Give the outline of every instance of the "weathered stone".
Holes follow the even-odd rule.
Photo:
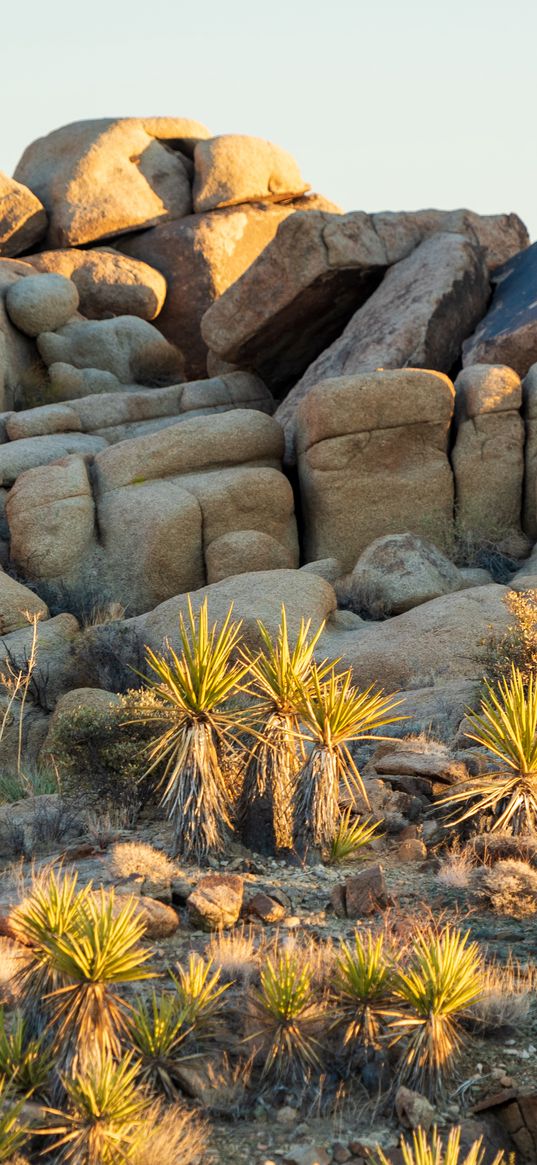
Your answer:
[[[75,411],[66,404],[51,404],[8,414],[6,421],[6,436],[9,441],[13,441],[52,434],[83,431],[80,418]]]
[[[280,201],[301,195],[310,188],[302,179],[298,166],[290,154],[272,143],[263,139],[246,135],[228,134],[198,142],[194,150],[194,164],[195,168],[193,192],[194,208],[196,212],[204,212],[241,203],[263,200]]]
[[[287,457],[293,461],[297,405],[313,388],[325,380],[378,369],[413,367],[449,372],[459,356],[462,342],[485,312],[489,288],[488,276],[481,252],[465,237],[453,234],[436,234],[425,241],[409,256],[390,269],[377,290],[354,315],[342,333],[310,366],[279,407],[276,415],[286,432]]]
[[[227,577],[245,572],[264,571],[291,568],[298,565],[298,554],[263,531],[249,530],[233,530],[219,536],[206,546],[205,556],[208,584],[216,583]]]
[[[326,1150],[323,1146],[307,1144],[296,1144],[287,1149],[283,1158],[284,1165],[330,1165],[330,1159]]]
[[[60,362],[82,369],[99,369],[113,374],[123,384],[163,385],[176,383],[184,379],[182,356],[178,349],[169,343],[152,324],[135,316],[120,316],[112,319],[102,320],[76,320],[53,332],[43,332],[38,339],[39,351],[47,366]]]
[[[133,315],[149,321],[158,316],[166,297],[166,281],[163,275],[148,264],[110,248],[103,247],[86,250],[75,249],[47,251],[24,257],[39,272],[54,272],[70,279],[78,291],[81,313],[88,319],[101,319],[113,316]]]
[[[176,911],[170,906],[152,897],[145,895],[135,897],[135,917],[141,921],[145,927],[145,939],[156,940],[167,938],[174,934],[180,926],[180,920]],[[121,897],[118,897],[117,902],[121,903]]]
[[[0,171],[0,256],[10,258],[22,253],[38,243],[47,230],[47,215],[40,201],[30,189]]]
[[[351,590],[353,605],[356,610],[367,610],[372,617],[399,614],[429,600],[462,588],[463,580],[456,566],[431,543],[412,534],[395,534],[379,538],[369,545],[359,558],[352,572],[352,586]]]
[[[379,536],[410,531],[443,545],[450,537],[453,507],[453,479],[446,450],[455,392],[447,376],[419,370],[401,370],[341,377],[318,384],[309,391],[298,411],[298,466],[304,518],[306,557],[311,560],[336,556],[345,570],[351,570],[362,552]]]
[[[286,917],[286,910],[282,903],[263,892],[257,892],[248,903],[248,913],[254,916],[267,924],[271,924],[280,922]]]
[[[481,247],[487,267],[492,271],[529,245],[529,234],[524,224],[516,214],[481,215],[466,209],[447,211],[426,209],[413,212],[381,212],[371,215],[373,224],[387,251],[389,263],[397,262],[422,241],[434,233],[445,232],[466,235]]]
[[[425,1132],[429,1131],[435,1120],[436,1113],[434,1108],[424,1095],[400,1085],[395,1096],[395,1111],[400,1124],[406,1129],[415,1129],[419,1127],[423,1128]]]
[[[168,289],[166,300],[156,325],[171,342],[178,344],[185,356],[185,373],[190,378],[221,371],[207,366],[208,350],[200,330],[202,318],[217,298],[246,271],[274,236],[281,223],[295,212],[293,204],[277,205],[254,204],[177,219],[121,242],[119,246],[125,253],[151,265],[165,276]]]
[[[35,690],[40,693],[43,711],[51,712],[60,696],[77,685],[77,667],[74,655],[74,648],[80,633],[78,621],[71,614],[63,613],[57,616],[39,622],[37,626],[37,658],[34,673]],[[33,629],[29,624],[0,637],[0,670],[4,670],[8,662],[17,669],[26,667],[32,643]]]
[[[532,364],[523,382],[523,410],[525,430],[525,448],[524,453],[525,467],[523,501],[523,529],[533,542],[537,542],[537,364]]]
[[[513,369],[521,376],[525,376],[534,361],[537,350],[537,301],[535,295],[535,282],[537,267],[537,243],[513,256],[494,273],[496,287],[489,310],[463,346],[463,365],[486,364],[503,364]]]
[[[388,904],[388,896],[383,867],[377,863],[363,869],[346,879],[344,888],[345,898],[345,907],[347,918],[356,919],[374,914],[386,908]]]
[[[95,545],[95,511],[91,487],[85,462],[81,456],[70,456],[53,464],[38,466],[22,474],[10,491],[6,511],[10,531],[12,559],[19,569],[29,578],[61,578],[72,574],[84,563]],[[27,441],[13,443],[15,449]],[[42,438],[49,441],[54,438]]]
[[[38,467],[47,465],[72,454],[81,456],[95,454],[106,447],[106,442],[102,437],[75,432],[70,433],[60,433],[14,441],[0,446],[0,481],[6,485],[11,485],[21,474]]]
[[[337,558],[327,558],[312,561],[307,563],[299,568],[305,572],[317,574],[331,584],[334,585],[341,576],[343,572],[341,564]]]
[[[56,361],[49,365],[48,371],[49,377],[49,384],[47,394],[50,401],[55,402],[64,402],[86,397],[124,391],[125,387],[113,373],[104,370],[92,368],[77,368],[70,364],[62,361]]]
[[[217,930],[234,925],[238,919],[242,908],[244,888],[242,878],[235,874],[209,874],[202,877],[187,901],[187,910],[191,924],[204,930]]]
[[[522,402],[522,388],[519,376],[511,368],[480,364],[463,369],[455,382],[458,424],[452,459],[455,481],[457,525],[460,534],[476,543],[489,542],[499,543],[507,537],[521,534],[520,524],[524,467],[524,424],[519,412]]]
[[[399,862],[412,864],[426,860],[427,855],[427,848],[424,842],[418,838],[406,838],[398,844],[396,857]]]
[[[61,274],[40,274],[17,280],[8,290],[6,296],[6,308],[11,319],[18,329],[29,336],[36,337],[42,332],[54,331],[67,323],[76,312],[79,305],[79,296],[75,285]]]
[[[11,409],[15,405],[25,404],[28,394],[46,382],[46,372],[33,341],[21,333],[13,324],[6,310],[5,298],[9,288],[22,278],[33,274],[33,268],[23,261],[12,259],[0,259],[0,410]]]
[[[36,594],[0,569],[0,635],[6,635],[13,631],[26,626],[33,615],[37,615],[41,619],[47,619],[49,614],[47,606]]]
[[[80,121],[64,126],[27,147],[15,171],[15,178],[29,187],[45,206],[49,216],[48,247],[76,246],[154,224],[164,219],[188,214],[192,206],[188,165],[180,150],[190,154],[196,141],[209,135],[204,127],[195,122],[178,118],[129,118]]]

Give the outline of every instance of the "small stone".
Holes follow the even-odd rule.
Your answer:
[[[296,1109],[290,1106],[284,1106],[278,1110],[276,1118],[279,1124],[291,1124],[295,1123],[298,1114]]]
[[[333,1146],[332,1158],[335,1162],[343,1164],[351,1159],[352,1155],[348,1148],[340,1143],[335,1143]]]
[[[280,922],[285,918],[286,912],[285,907],[279,902],[263,892],[258,892],[250,901],[247,906],[248,913],[256,917],[265,923],[273,923]]]
[[[373,914],[388,907],[388,895],[383,868],[377,863],[364,869],[346,880],[345,885],[345,900],[347,917],[354,919]]]
[[[395,1111],[400,1124],[407,1129],[414,1129],[421,1126],[426,1132],[430,1129],[435,1118],[435,1109],[425,1097],[419,1093],[400,1085],[395,1096]]]
[[[324,1148],[310,1145],[292,1146],[286,1151],[286,1155],[283,1159],[286,1165],[330,1165],[330,1158]]]
[[[186,902],[190,923],[207,931],[233,926],[239,918],[243,900],[243,879],[237,874],[215,874],[203,876]]]
[[[427,856],[427,848],[424,842],[418,838],[407,838],[399,844],[396,855],[398,860],[405,863],[412,863],[425,860]]]

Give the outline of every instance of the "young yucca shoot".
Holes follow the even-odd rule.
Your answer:
[[[298,776],[295,800],[295,840],[298,848],[329,847],[336,830],[340,814],[339,801],[341,783],[353,800],[357,793],[368,805],[367,792],[349,749],[350,742],[372,739],[376,729],[404,719],[403,715],[392,714],[402,701],[372,688],[362,691],[353,686],[351,670],[338,675],[333,669],[327,677],[313,664],[308,685],[303,687],[300,713],[307,737],[312,743],[311,751]]]
[[[242,798],[242,827],[245,844],[258,852],[273,853],[280,848],[291,848],[293,843],[292,800],[296,776],[304,754],[299,721],[299,711],[302,688],[307,682],[314,651],[324,627],[324,623],[310,636],[311,621],[302,620],[294,643],[290,643],[286,610],[282,603],[280,624],[275,640],[263,622],[257,621],[263,647],[257,655],[245,650],[242,655],[248,668],[249,678],[248,690],[257,702],[256,715],[257,731],[246,772]]]
[[[401,1149],[404,1165],[483,1165],[485,1153],[481,1138],[473,1142],[466,1155],[462,1157],[460,1147],[461,1128],[457,1126],[451,1129],[446,1144],[442,1141],[435,1126],[429,1135],[421,1126],[412,1132],[412,1143],[402,1138]],[[390,1165],[390,1161],[378,1146],[372,1165]],[[504,1153],[500,1151],[495,1157],[491,1165],[508,1165]]]
[[[231,792],[223,775],[219,752],[231,739],[235,740],[241,717],[236,711],[232,715],[227,707],[229,699],[239,689],[247,666],[233,659],[240,642],[240,622],[232,622],[230,609],[220,629],[214,624],[210,625],[206,598],[196,615],[188,597],[188,620],[180,612],[179,629],[181,649],[178,654],[169,643],[164,655],[146,647],[146,661],[152,675],[145,680],[157,699],[154,709],[149,708],[138,719],[156,723],[158,734],[149,751],[149,763],[146,775],[162,768],[162,801],[173,824],[175,835],[175,852],[200,861],[209,853],[222,849],[226,833],[230,826]]]
[[[356,930],[352,946],[343,942],[337,958],[333,983],[333,993],[337,1016],[336,1024],[344,1023],[344,1046],[358,1044],[362,1046],[377,1045],[381,1020],[386,1014],[389,1002],[392,973],[390,963],[385,954],[383,936],[374,939],[369,931],[365,935]]]
[[[176,1097],[176,1066],[190,1057],[184,1054],[184,1045],[192,1029],[187,1020],[186,1013],[175,996],[168,994],[157,995],[154,989],[149,1001],[141,1000],[132,1007],[127,1020],[127,1037],[137,1059],[140,1081],[155,1091],[161,1091],[170,1101]]]
[[[87,898],[76,931],[52,938],[50,944],[52,967],[62,978],[64,985],[53,992],[52,1001],[55,1005],[51,1026],[56,1053],[68,1061],[72,1057],[83,1067],[91,1051],[118,1056],[120,1051],[119,1035],[125,1024],[126,1004],[114,989],[119,984],[138,981],[152,977],[145,965],[152,952],[140,945],[146,928],[138,913],[136,899],[129,899],[121,906],[117,906],[114,894],[101,891]]]
[[[16,990],[20,998],[23,1011],[31,1032],[41,1032],[50,1019],[52,993],[64,985],[64,978],[54,962],[54,943],[67,933],[74,936],[78,931],[85,903],[91,890],[90,886],[80,889],[77,883],[77,874],[56,874],[53,869],[37,879],[29,895],[11,914],[10,924],[15,936],[27,951],[23,966],[16,976]]]
[[[463,806],[463,812],[451,818],[451,824],[458,824],[472,817],[491,814],[491,831],[511,831],[516,834],[536,832],[537,824],[537,677],[531,677],[526,684],[519,669],[512,666],[510,678],[502,680],[496,690],[487,683],[479,714],[469,710],[467,717],[470,727],[466,735],[488,750],[500,763],[497,769],[455,785],[438,803],[443,806]]]
[[[66,1104],[63,1110],[50,1108],[44,1111],[59,1122],[38,1131],[55,1139],[47,1152],[57,1155],[56,1161],[81,1165],[124,1165],[131,1158],[144,1137],[144,1119],[150,1104],[149,1097],[137,1088],[138,1067],[129,1054],[117,1064],[109,1055],[94,1054],[92,1060],[88,1062],[83,1072],[77,1071],[61,1079],[66,1096]]]
[[[269,957],[261,974],[260,988],[252,991],[250,999],[251,1018],[254,1029],[246,1038],[252,1043],[255,1053],[263,1056],[263,1075],[273,1074],[282,1079],[305,1080],[312,1070],[320,1068],[322,1048],[318,1038],[323,1018],[323,1008],[313,998],[311,969],[307,962],[286,950],[273,962]]]
[[[45,1042],[45,1036],[31,1037],[28,1022],[20,1012],[16,1013],[10,1029],[6,1029],[4,1009],[0,1009],[0,1077],[8,1078],[12,1091],[27,1098],[35,1094],[42,1095],[46,1090],[55,1061]]]
[[[177,1002],[187,1027],[198,1037],[208,1037],[213,1035],[217,1027],[223,1004],[222,997],[232,984],[221,982],[221,968],[214,968],[212,960],[205,961],[197,954],[190,954],[187,967],[177,965],[177,975],[171,975],[175,987]]]
[[[338,822],[327,853],[326,860],[329,864],[340,864],[346,861],[355,860],[363,856],[363,848],[368,845],[370,841],[380,836],[381,824],[370,819],[361,819],[353,815],[350,807],[342,813]]]
[[[468,942],[468,935],[447,925],[440,930],[424,930],[416,934],[409,966],[395,972],[392,993],[401,1006],[391,1013],[391,1026],[395,1033],[393,1044],[404,1040],[400,1072],[401,1081],[434,1099],[442,1095],[445,1082],[449,1077],[462,1043],[460,1023],[470,1006],[480,998],[484,984],[482,964],[478,944]]]
[[[24,1099],[15,1100],[12,1092],[5,1079],[0,1077],[0,1163],[8,1163],[13,1162],[24,1147],[29,1139],[31,1131],[23,1119]]]

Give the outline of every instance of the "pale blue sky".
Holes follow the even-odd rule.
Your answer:
[[[2,6],[2,50],[0,68],[3,113],[0,141],[0,168],[11,173],[27,142],[69,121],[98,116],[163,114],[192,117],[207,124],[214,133],[245,132],[271,139],[292,151],[311,185],[347,208],[364,210],[469,207],[483,213],[516,210],[537,238],[536,54],[537,50],[537,3],[533,0],[455,0],[441,4],[436,0],[232,0],[88,0],[78,5],[66,0],[27,0]]]

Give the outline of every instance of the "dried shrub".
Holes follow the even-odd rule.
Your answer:
[[[512,616],[512,621],[508,628],[500,632],[493,629],[483,642],[483,661],[485,674],[491,683],[495,684],[509,676],[513,664],[519,669],[525,684],[537,674],[537,600],[534,590],[517,592],[511,590],[502,600]]]
[[[115,878],[126,879],[133,875],[140,875],[153,883],[168,882],[179,874],[178,867],[167,855],[149,844],[139,841],[118,843],[113,846],[110,856],[110,869]]]
[[[474,875],[474,884],[477,897],[498,914],[520,919],[531,917],[537,913],[537,871],[526,862],[510,859],[497,862],[492,868],[485,867]]]

